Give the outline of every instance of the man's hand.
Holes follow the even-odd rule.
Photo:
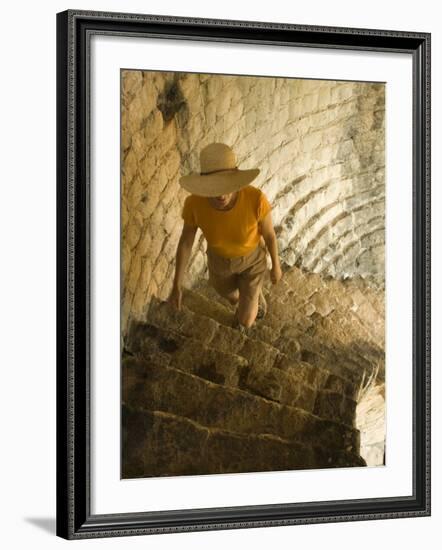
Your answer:
[[[175,274],[171,292],[167,300],[167,303],[179,310],[181,309],[182,293],[182,283],[184,275],[184,271],[187,265],[191,252],[197,228],[196,226],[190,226],[183,222],[183,229],[177,246],[176,259]]]
[[[178,310],[182,309],[181,308],[182,298],[182,289],[180,285],[174,285],[167,301],[167,302]]]
[[[279,263],[277,264],[272,266],[270,273],[270,277],[273,284],[275,284],[281,279],[282,275],[282,271],[280,266]]]

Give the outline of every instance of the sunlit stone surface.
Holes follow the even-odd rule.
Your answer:
[[[125,477],[368,465],[382,465],[384,460],[385,417],[384,318],[385,176],[384,88],[382,84],[204,75],[166,72],[122,71],[122,185],[121,208],[122,246],[122,333],[128,353],[123,360],[123,457]],[[177,184],[181,174],[199,170],[199,151],[213,140],[232,145],[241,168],[260,167],[261,173],[253,184],[262,189],[270,199],[284,276],[278,286],[266,285],[270,312],[246,339],[230,328],[232,309],[208,288],[204,237],[198,232],[186,275],[185,311],[179,314],[159,308],[158,301],[167,299],[172,283],[176,248],[182,227],[181,210],[187,193]]]

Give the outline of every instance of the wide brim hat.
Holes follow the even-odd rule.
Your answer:
[[[192,173],[181,177],[179,182],[182,187],[194,195],[209,197],[213,197],[222,195],[232,193],[249,184],[258,176],[260,170],[256,168],[243,170],[238,168],[235,155],[231,147],[222,143],[213,143],[206,146],[200,153],[200,173]]]

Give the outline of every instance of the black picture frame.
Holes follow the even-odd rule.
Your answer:
[[[315,26],[259,22],[68,10],[57,14],[57,529],[57,536],[74,539],[225,529],[426,516],[430,514],[430,40],[430,33]],[[93,34],[166,37],[170,39],[216,41],[406,53],[413,55],[413,220],[413,315],[413,495],[409,497],[391,497],[385,498],[165,511],[92,515],[90,507],[90,302],[89,273],[90,260],[89,231],[90,224],[88,155],[89,141],[88,102],[89,40]]]

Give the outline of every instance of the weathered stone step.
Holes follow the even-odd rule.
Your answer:
[[[329,390],[346,396],[354,400],[358,394],[359,386],[347,379],[337,375],[322,367],[308,362],[300,361],[295,363],[283,357],[275,366],[283,371],[288,372],[292,375],[306,381],[306,383],[318,390]]]
[[[329,345],[327,346],[330,351],[330,353],[345,359],[345,364],[348,369],[360,372],[365,368],[369,368],[380,361],[384,361],[385,357],[384,347],[369,339],[349,339],[347,342],[342,339],[336,340],[329,338]],[[318,325],[313,333],[308,336],[315,341],[326,341],[332,329],[328,329],[326,325]]]
[[[327,308],[331,306],[338,309],[342,312],[355,312],[368,327],[372,324],[371,319],[377,317],[383,321],[385,314],[385,306],[384,293],[380,290],[374,289],[361,277],[356,277],[344,280],[340,280],[318,274],[305,272],[297,267],[292,267],[284,272],[282,279],[271,291],[271,295],[284,300],[287,298],[291,300],[292,305],[300,305],[304,303],[310,304],[318,301],[318,313],[323,314],[323,304]],[[266,284],[267,288],[271,290],[271,284]]]
[[[213,289],[208,285],[199,284],[198,290],[186,289],[184,293],[185,304],[192,312],[202,315],[207,315],[221,324],[230,327],[232,322],[235,308],[232,306],[228,307],[221,303],[222,298],[217,295]],[[255,323],[249,330],[247,337],[265,342],[274,347],[281,349],[284,345],[292,353],[299,354],[299,347],[296,342],[291,342],[287,339],[282,343],[280,340],[280,334],[277,326],[272,326],[263,319]]]
[[[195,313],[209,317],[221,324],[230,328],[232,323],[235,309],[232,305],[230,308],[222,304],[220,299],[212,299],[205,297],[200,288],[198,291],[186,288],[183,288],[183,302],[186,307]]]
[[[297,331],[303,333],[308,333],[314,325],[314,320],[304,314],[304,313],[294,309],[290,309],[291,306],[287,304],[278,304],[275,308],[275,300],[268,299],[268,307],[267,314],[263,320],[263,323],[272,327],[278,327],[279,332],[281,333],[281,328],[285,325],[289,324]],[[286,310],[291,310],[289,315]]]
[[[230,310],[222,304],[216,299],[211,299],[204,294],[201,286],[198,292],[188,289],[184,292],[185,305],[196,314],[208,316],[224,326],[231,327],[231,323],[233,319],[234,309]],[[265,324],[265,319],[254,324],[249,330],[247,336],[252,339],[268,344],[289,356],[294,361],[300,360],[300,347],[298,343],[290,338],[281,338],[279,331],[268,324]]]
[[[350,312],[345,316],[345,312],[335,311],[327,318],[322,321],[322,326],[325,330],[329,329],[336,330],[336,335],[343,342],[355,341],[360,340],[366,342],[370,342],[375,346],[379,346],[384,347],[385,337],[385,327],[384,320],[377,316],[366,320],[361,319],[357,312]]]
[[[373,365],[384,361],[384,349],[367,338],[366,340],[352,336],[345,341],[343,337],[335,337],[343,330],[339,325],[339,318],[336,318],[336,322],[332,323],[329,319],[325,322],[317,322],[314,326],[314,330],[304,331],[292,323],[285,323],[280,330],[282,339],[289,337],[297,340],[301,348],[301,358],[314,364],[322,366],[341,376],[358,384],[365,370],[371,370]]]
[[[280,353],[277,349],[264,342],[251,339],[232,328],[220,324],[210,317],[194,313],[183,304],[180,312],[166,302],[159,301],[156,297],[152,297],[146,317],[146,321],[164,328],[171,329],[183,335],[198,339],[202,345],[206,345],[221,351],[227,351],[245,357],[250,363],[259,365],[263,368],[269,368],[274,365]]]
[[[332,322],[334,331],[341,329],[341,334],[348,338],[368,338],[377,343],[382,345],[384,340],[384,313],[383,300],[367,289],[367,296],[357,287],[350,287],[344,283],[337,281],[324,281],[320,283],[313,282],[306,289],[304,281],[313,277],[313,281],[319,277],[313,274],[302,277],[298,288],[292,286],[283,278],[274,288],[268,287],[269,312],[274,324],[288,320],[299,322],[305,317],[314,321],[319,319]],[[344,330],[342,324],[347,325]]]
[[[327,280],[327,287],[337,298],[341,302],[342,298],[351,300],[353,306],[364,303],[369,303],[381,318],[383,318],[385,313],[385,299],[383,290],[377,290],[368,285],[366,281],[361,277],[355,277],[341,281],[333,278]]]
[[[162,302],[153,297],[146,317],[153,325],[168,329],[172,329],[183,335],[197,339],[204,345],[220,351],[226,351],[246,358],[250,364],[264,370],[274,367],[286,370],[287,364],[286,358],[288,351],[286,346],[284,354],[276,348],[262,341],[249,338],[238,331],[220,324],[211,318],[200,314],[196,314],[183,305],[180,312],[166,302]],[[333,386],[326,385],[325,388],[339,393],[343,392],[353,400],[359,388],[351,377],[344,377],[347,371],[337,365],[330,365],[334,368],[328,368],[326,359],[317,360],[317,353],[315,359],[315,368],[321,370],[317,373],[318,381],[330,379],[330,374],[326,375],[321,371],[326,371],[334,374]],[[300,350],[296,346],[294,354],[288,356],[288,360],[298,363],[297,358]],[[310,362],[311,356],[307,357],[307,352],[304,348],[300,353],[302,361]],[[314,384],[304,381],[316,389],[322,389],[319,384]],[[341,382],[337,384],[336,377],[344,378]],[[280,340],[284,343],[285,337]],[[348,383],[353,383],[353,387]]]
[[[355,453],[359,451],[359,432],[353,428],[336,422],[322,419],[301,409],[283,405],[238,389],[217,384],[169,366],[158,365],[135,358],[126,358],[123,362],[123,401],[133,408],[149,410],[159,410],[188,418],[203,425],[248,434],[269,434],[310,445],[319,445],[325,448],[338,450],[348,449]]]
[[[286,325],[292,326],[294,330],[312,335],[321,327],[327,328],[329,340],[334,340],[343,344],[357,340],[361,340],[382,343],[380,336],[380,329],[376,327],[377,333],[373,332],[374,323],[382,323],[378,318],[369,327],[365,326],[357,315],[350,310],[339,309],[321,297],[316,297],[316,306],[314,300],[308,301],[303,304],[294,304],[289,297],[282,299],[269,293],[268,298],[268,314],[264,321],[274,327]],[[317,306],[321,302],[321,307]]]
[[[320,384],[314,378],[315,387],[309,384],[304,376],[300,375],[299,370],[292,364],[290,369],[284,371],[278,368],[263,369],[258,365],[251,365],[242,357],[201,346],[195,339],[184,337],[172,331],[141,322],[133,322],[131,328],[128,341],[128,349],[145,361],[159,363],[164,366],[171,366],[216,383],[237,388],[279,403],[300,408],[308,412],[314,412],[319,416],[352,425],[352,420],[356,404],[353,396],[349,397],[348,389],[339,385],[330,384],[327,380]]]
[[[250,365],[248,361],[242,357],[203,346],[195,339],[182,336],[175,332],[146,323],[133,321],[131,325],[126,348],[144,360],[180,369],[210,381],[241,389],[262,397],[287,405],[301,408],[308,412],[317,411],[319,416],[352,425],[352,416],[355,410],[355,395],[349,393],[355,388],[348,388],[337,381],[330,380],[330,376],[323,380],[317,378],[322,374],[317,371],[312,379],[314,386],[302,372],[303,365],[290,364],[290,368],[263,368],[258,365]]]
[[[298,328],[286,324],[281,327],[281,332],[277,339],[272,343],[281,353],[274,366],[281,369],[298,370],[300,366],[310,365],[317,379],[312,385],[319,388],[324,387],[334,390],[354,399],[357,394],[360,381],[360,370],[355,374],[353,363],[350,369],[346,359],[350,356],[348,352],[339,357],[331,349],[330,354],[328,348],[312,338]],[[250,330],[252,337],[259,339],[267,328],[263,319]],[[322,381],[326,381],[324,386]]]
[[[367,361],[363,356],[358,355],[357,348],[352,343],[352,347],[336,344],[330,339],[329,334],[321,332],[321,334],[315,332],[311,335],[302,328],[294,324],[285,322],[282,326],[280,339],[281,343],[296,341],[300,349],[299,354],[300,362],[310,364],[316,369],[328,373],[327,378],[328,387],[353,399],[358,395],[361,381]],[[280,351],[286,351],[283,344]]]
[[[359,386],[365,372],[370,372],[375,368],[378,363],[384,364],[384,352],[380,349],[369,342],[356,341],[347,344],[337,343],[329,338],[329,333],[323,329],[318,329],[313,335],[303,334],[297,331],[293,331],[293,327],[288,326],[282,329],[283,335],[286,330],[292,335],[295,334],[300,343],[302,350],[301,355],[302,359],[316,365],[324,367],[344,378],[351,381],[354,385]]]
[[[267,324],[267,317],[257,322],[249,329],[248,336],[257,341],[264,341],[280,351],[278,358],[274,366],[287,371],[289,364],[293,363],[291,372],[299,370],[304,374],[307,369],[302,357],[306,357],[306,351],[301,349],[298,336],[304,333],[297,327],[295,331],[291,326],[292,332],[297,338],[292,338],[286,329],[282,335]],[[344,368],[340,369],[335,368],[333,373],[328,369],[326,361],[322,360],[320,367],[317,360],[314,367],[310,369],[307,377],[302,379],[308,384],[318,389],[323,387],[345,395],[354,400],[360,386],[351,382],[352,376]],[[185,294],[185,302],[192,311],[199,314],[210,312],[210,316],[221,323],[230,322],[229,316],[233,314],[221,303],[214,290],[200,282],[198,291],[187,290]]]
[[[235,308],[229,308],[221,303],[220,297],[213,293],[214,291],[210,289],[209,284],[204,287],[201,283],[197,291],[188,289],[185,292],[186,306],[192,311],[200,315],[207,315],[221,324],[230,327],[232,322]],[[249,329],[247,337],[264,342],[288,355],[294,360],[300,360],[300,349],[298,343],[289,338],[282,339],[277,326],[270,326],[264,319],[257,322]]]
[[[317,273],[306,272],[296,267],[292,267],[284,271],[282,278],[277,285],[273,285],[267,280],[264,285],[266,289],[272,289],[271,293],[280,297],[288,294],[312,299],[315,294],[327,297],[339,305],[343,304],[345,308],[355,305],[359,305],[363,303],[370,303],[373,308],[380,314],[384,313],[385,306],[383,292],[373,288],[361,277],[356,277],[344,280],[340,280],[327,276],[323,276]]]
[[[232,473],[305,469],[317,468],[366,466],[364,460],[350,452],[329,450],[318,447],[310,447],[269,435],[247,435],[215,428],[209,428],[188,419],[160,411],[135,410],[127,406],[123,406],[122,416],[123,434],[123,446],[122,477],[126,478]]]
[[[263,368],[259,365],[250,365],[246,359],[237,355],[223,352],[201,345],[197,340],[151,324],[133,321],[130,328],[127,344],[127,349],[144,360],[157,363],[157,356],[161,365],[175,367],[210,381],[232,387],[238,388],[280,403],[301,408],[312,413],[318,396],[318,388],[314,388],[306,383],[305,379],[290,372],[285,372],[277,368]]]
[[[286,271],[280,281],[275,285],[268,283],[264,286],[270,295],[283,300],[290,300],[291,304],[296,307],[310,301],[311,298],[318,290],[323,288],[325,284],[321,277],[314,274],[306,275],[296,269],[293,271]]]
[[[308,272],[296,267],[292,267],[285,271],[282,279],[287,287],[297,293],[311,296],[315,293],[324,291],[340,302],[343,298],[345,299],[354,292],[362,287],[366,290],[367,294],[371,296],[376,296],[376,292],[366,285],[362,280],[356,283],[356,279],[339,280],[328,276],[324,276],[318,273]]]
[[[301,361],[310,363],[315,367],[328,371],[343,380],[343,385],[346,381],[348,387],[353,386],[353,390],[349,390],[355,392],[354,388],[358,387],[360,382],[363,370],[358,367],[355,371],[355,365],[349,363],[348,355],[345,348],[340,348],[340,353],[336,353],[333,348],[326,344],[328,338],[317,339],[304,333],[291,325],[287,324],[282,327],[281,332],[282,338],[286,335],[296,338],[300,345],[301,351],[300,353]]]
[[[238,387],[240,378],[244,376],[241,370],[248,365],[248,361],[243,357],[232,353],[228,353],[202,345],[197,339],[182,335],[172,330],[163,328],[150,323],[138,321],[132,321],[128,333],[127,347],[133,354],[138,355],[146,361],[152,361],[166,366],[171,365],[211,381],[229,386]]]

